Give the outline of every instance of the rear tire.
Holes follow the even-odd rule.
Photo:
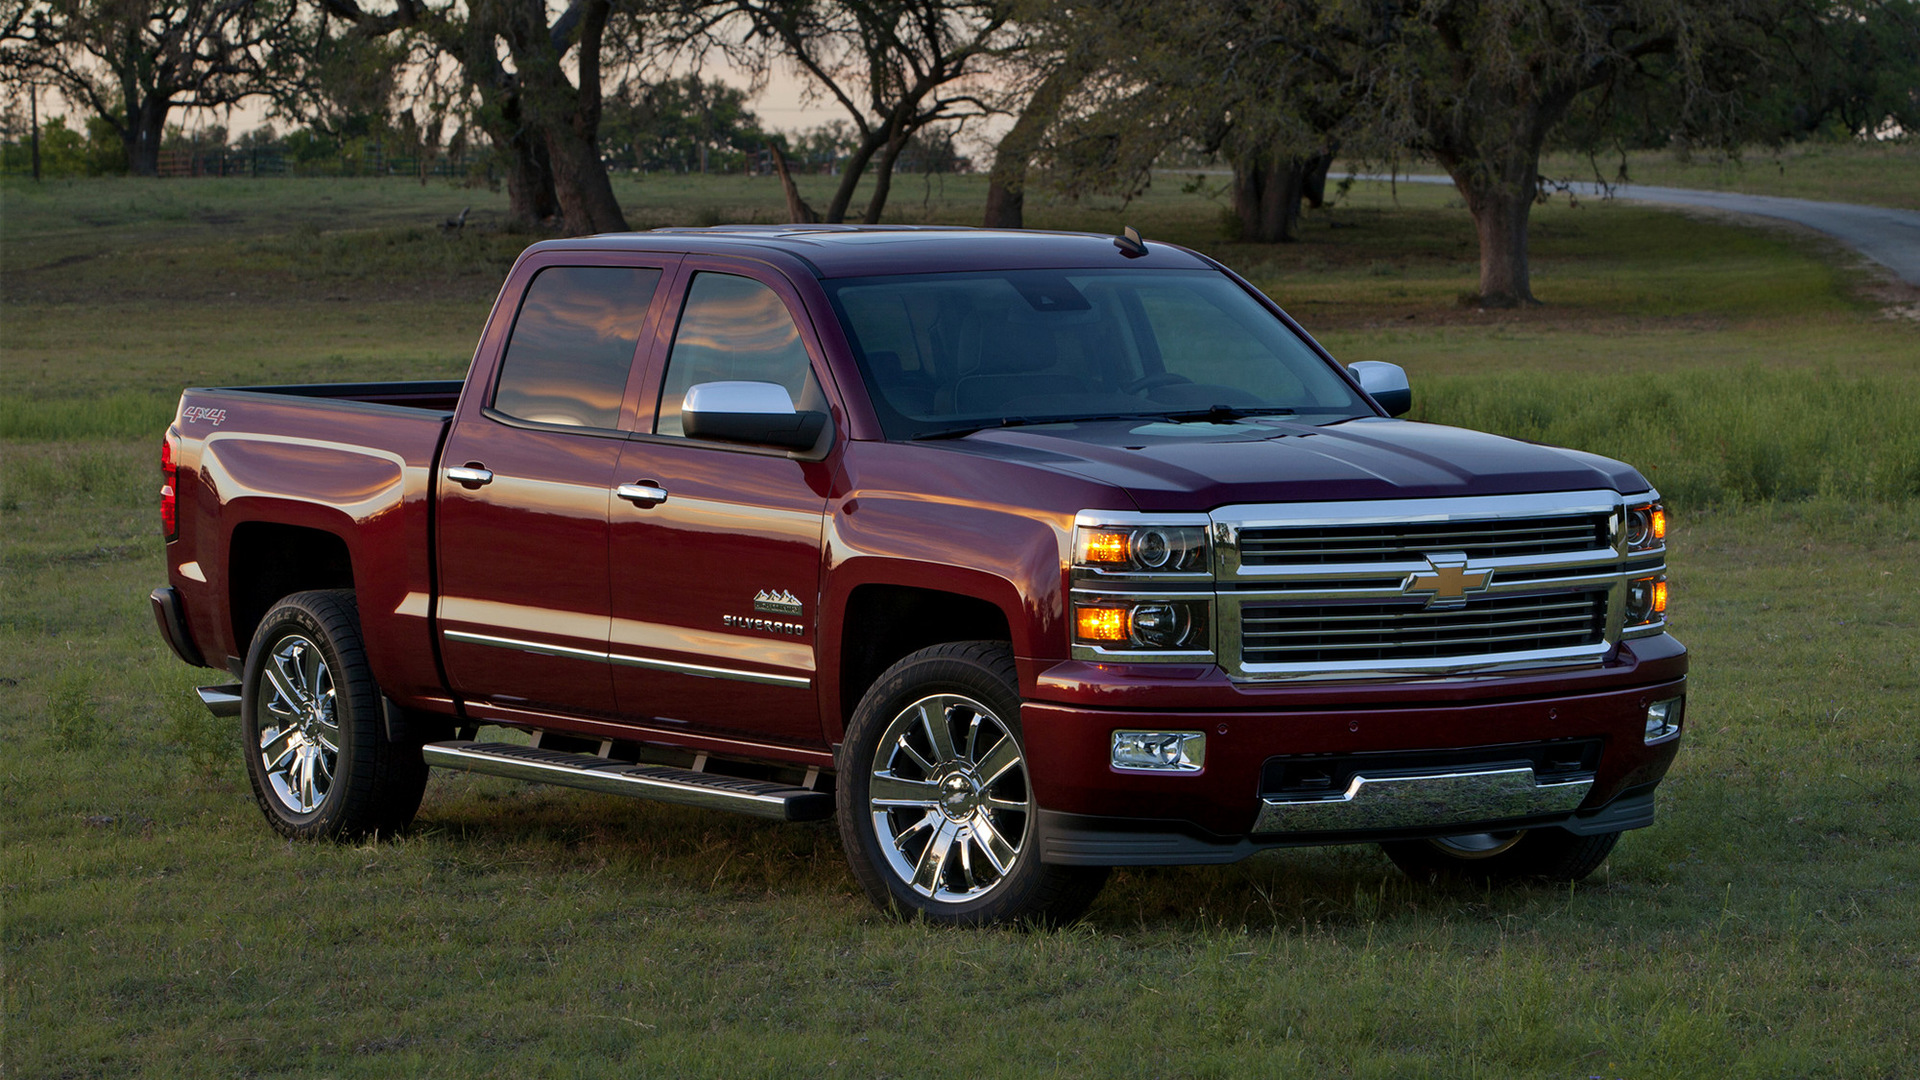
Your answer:
[[[242,728],[249,778],[261,810],[274,830],[295,839],[347,839],[400,832],[410,824],[420,804],[429,771],[417,746],[397,744],[386,738],[382,698],[365,656],[354,594],[344,589],[296,593],[281,599],[258,625],[245,663],[242,698]]]
[[[1069,922],[1084,912],[1105,882],[1107,868],[1047,865],[1038,857],[1038,813],[1020,734],[1020,700],[1011,650],[1004,643],[977,641],[942,644],[915,652],[889,668],[863,697],[842,744],[836,791],[839,831],[854,875],[871,899],[885,911],[944,924],[972,926],[1025,921],[1053,924]]]
[[[1581,836],[1557,827],[1494,833],[1481,833],[1381,844],[1383,851],[1404,873],[1417,880],[1447,879],[1478,882],[1536,880],[1562,883],[1583,880],[1602,865],[1621,836],[1620,831]]]

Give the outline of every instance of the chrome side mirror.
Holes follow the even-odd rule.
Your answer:
[[[1396,364],[1374,361],[1358,361],[1347,365],[1362,387],[1391,416],[1401,416],[1410,411],[1412,400],[1410,385],[1405,370]]]
[[[826,412],[797,412],[787,389],[775,383],[748,381],[723,381],[697,384],[687,391],[681,407],[681,422],[686,437],[776,446],[792,450],[810,450],[816,445],[828,419]]]

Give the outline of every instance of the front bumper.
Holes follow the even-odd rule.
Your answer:
[[[1030,701],[1022,707],[1022,728],[1039,817],[1044,862],[1112,865],[1229,862],[1268,847],[1393,840],[1501,829],[1553,826],[1587,834],[1642,827],[1652,822],[1653,791],[1674,758],[1679,738],[1646,744],[1647,707],[1685,693],[1685,653],[1673,642],[1655,662],[1622,665],[1601,679],[1590,673],[1559,686],[1533,679],[1487,680],[1465,695],[1457,682],[1423,701],[1404,683],[1393,700],[1361,698],[1343,708],[1339,691],[1322,685],[1290,709],[1269,697],[1251,696],[1261,707],[1116,709],[1107,706],[1123,695],[1107,696],[1100,705]],[[1109,765],[1113,730],[1203,731],[1207,739],[1204,769],[1183,773],[1120,772]],[[1320,791],[1304,790],[1294,781],[1306,773],[1325,785]]]

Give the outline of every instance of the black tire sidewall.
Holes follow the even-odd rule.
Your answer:
[[[377,738],[378,697],[357,633],[348,641],[339,641],[318,607],[329,600],[339,605],[339,597],[328,594],[295,594],[282,600],[262,619],[253,638],[243,670],[242,699],[242,734],[248,774],[257,800],[270,824],[280,833],[298,840],[338,836],[347,828],[354,808],[354,789],[365,784],[358,774],[365,756],[363,740]],[[340,735],[332,786],[319,809],[303,815],[292,812],[273,791],[260,754],[259,690],[267,658],[276,644],[292,632],[314,643],[327,665],[335,688],[335,713]],[[346,603],[348,614],[353,612],[350,599]]]
[[[1038,811],[1026,815],[1017,861],[1011,872],[981,898],[959,903],[937,901],[917,894],[893,872],[880,845],[886,843],[876,834],[867,802],[869,781],[881,738],[898,714],[913,702],[932,694],[951,693],[972,698],[992,711],[1020,743],[1029,794],[1034,789],[1019,720],[1020,699],[1017,687],[995,662],[995,652],[989,648],[937,647],[911,655],[887,671],[862,698],[843,741],[836,791],[839,829],[853,869],[868,895],[881,907],[943,923],[980,926],[1030,914],[1046,872],[1037,849]],[[1011,655],[1001,648],[998,653],[1011,668]]]

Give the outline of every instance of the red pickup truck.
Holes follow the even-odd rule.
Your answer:
[[[1410,874],[1578,879],[1598,867],[1622,831],[1647,825],[1684,721],[1686,650],[1666,633],[1665,510],[1642,475],[1604,457],[1395,418],[1411,404],[1405,374],[1387,363],[1340,365],[1271,300],[1206,255],[1139,238],[932,228],[789,226],[665,230],[538,243],[510,271],[465,381],[188,389],[164,438],[163,517],[170,584],[151,595],[161,633],[184,662],[227,669],[240,682],[199,691],[211,710],[241,718],[252,785],[271,826],[292,837],[355,836],[407,827],[433,765],[803,821],[835,816],[854,875],[882,907],[954,923],[1068,918],[1086,907],[1112,866],[1228,862],[1274,846],[1377,842]]]

